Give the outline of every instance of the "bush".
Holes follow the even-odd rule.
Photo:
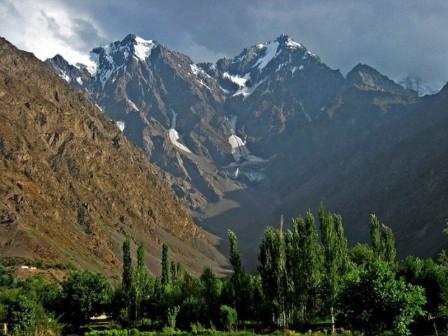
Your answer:
[[[233,330],[235,325],[236,325],[237,319],[237,313],[235,309],[226,305],[222,305],[220,308],[220,323],[221,321],[223,327],[230,331]]]
[[[96,315],[103,313],[107,305],[110,301],[112,292],[112,288],[106,278],[100,274],[85,271],[81,272],[73,272],[70,276],[63,284],[63,308],[65,312],[64,319],[72,325],[76,327],[84,324],[88,322],[90,317]]]
[[[387,330],[394,330],[395,333],[401,335],[410,335],[409,326],[416,317],[420,316],[424,313],[422,307],[425,303],[424,290],[420,287],[411,285],[406,283],[401,279],[397,279],[395,274],[390,265],[384,262],[377,261],[371,264],[358,275],[348,278],[340,297],[340,320],[348,327],[355,330],[363,331],[367,333],[380,334]]]

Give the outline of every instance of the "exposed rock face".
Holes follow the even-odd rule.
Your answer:
[[[374,211],[399,233],[398,242],[400,251],[426,255],[436,252],[445,242],[441,237],[428,245],[422,237],[432,238],[431,229],[440,234],[441,221],[433,218],[448,218],[448,212],[438,207],[436,213],[421,208],[417,217],[403,211],[402,206],[414,209],[421,207],[420,194],[429,204],[436,195],[422,192],[430,182],[417,177],[426,174],[420,160],[441,160],[443,145],[437,153],[430,150],[435,145],[429,137],[422,137],[421,152],[416,157],[402,147],[401,137],[412,137],[428,128],[437,118],[420,123],[410,122],[411,118],[424,118],[424,108],[433,108],[430,102],[439,98],[421,98],[413,91],[404,88],[369,66],[359,64],[344,77],[339,70],[332,69],[303,45],[284,35],[272,41],[255,45],[244,50],[234,58],[219,60],[215,63],[195,64],[186,56],[167,49],[155,41],[147,41],[130,34],[125,39],[91,51],[96,67],[81,89],[87,91],[104,112],[118,122],[128,138],[146,151],[151,161],[161,168],[176,193],[187,201],[194,214],[206,228],[223,237],[229,226],[239,235],[245,259],[254,266],[258,242],[266,225],[276,225],[281,213],[289,217],[317,207],[321,201],[345,216],[348,235],[354,241],[367,239],[369,213]],[[393,192],[401,190],[401,183],[414,187],[406,201]],[[408,171],[411,163],[416,171],[405,180],[397,178],[392,172]],[[70,73],[55,60],[48,60],[49,64],[60,74]],[[388,168],[389,160],[400,157],[393,171]],[[80,66],[77,71],[85,73],[89,68]],[[434,181],[443,176],[438,172]],[[424,154],[427,145],[429,155]],[[396,201],[389,200],[393,194]]]
[[[172,258],[181,262],[194,273],[200,273],[207,264],[219,271],[226,259],[213,247],[217,240],[194,224],[188,210],[169,188],[156,167],[149,163],[144,153],[128,141],[114,121],[110,120],[91,103],[87,95],[73,89],[50,69],[31,54],[20,51],[2,38],[0,44],[0,250],[1,256],[20,256],[72,263],[91,270],[101,271],[115,277],[119,272],[121,260],[121,244],[126,235],[137,241],[143,241],[147,250],[147,262],[152,273],[159,272],[160,247],[163,241],[169,244]],[[82,70],[77,71],[60,59],[56,59],[54,64],[65,65],[65,74],[84,78],[81,84],[75,81],[80,87],[89,81],[89,76]]]

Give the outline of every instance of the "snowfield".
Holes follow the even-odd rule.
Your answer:
[[[176,124],[177,114],[172,110],[171,128],[170,128],[168,133],[169,137],[170,140],[173,145],[179,149],[188,153],[192,153],[190,149],[186,146],[183,144],[179,142],[180,137],[176,129],[175,130]]]

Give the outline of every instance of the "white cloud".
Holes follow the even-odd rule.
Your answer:
[[[68,12],[61,4],[46,0],[32,1],[34,0],[23,0],[14,2],[7,0],[0,0],[0,34],[19,48],[33,53],[42,60],[60,54],[71,63],[75,63],[79,62],[89,64],[88,51],[91,46],[87,46],[82,36],[83,29],[82,25],[86,25],[90,28],[95,30],[98,36],[104,38],[104,35],[95,23],[87,16],[83,13],[78,13]]]

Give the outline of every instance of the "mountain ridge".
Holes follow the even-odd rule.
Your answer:
[[[206,264],[221,272],[226,263],[225,258],[215,250],[216,238],[196,226],[184,204],[170,191],[157,168],[150,164],[144,154],[124,137],[118,126],[94,106],[87,95],[73,89],[63,80],[58,78],[50,68],[30,54],[19,50],[2,38],[0,42],[0,125],[1,186],[0,191],[0,250],[3,257],[14,256],[45,259],[49,261],[73,264],[88,269],[102,272],[113,278],[119,274],[121,259],[121,242],[129,235],[135,243],[143,241],[147,252],[146,261],[152,274],[157,273],[160,269],[161,246],[164,241],[169,245],[173,259],[180,262],[193,273],[199,274]]]
[[[303,45],[284,34],[275,39],[246,48],[233,58],[222,58],[213,63],[195,63],[187,56],[164,47],[152,52],[146,62],[137,62],[107,82],[104,87],[93,85],[92,99],[103,108],[104,112],[118,122],[123,121],[124,133],[130,140],[143,148],[151,161],[161,169],[175,192],[186,201],[195,216],[204,227],[223,238],[228,227],[234,229],[241,238],[245,260],[256,260],[254,248],[265,226],[275,224],[282,212],[296,216],[298,211],[306,211],[304,204],[316,209],[321,200],[328,200],[328,205],[343,213],[348,220],[349,237],[353,241],[366,240],[367,225],[357,226],[354,216],[347,216],[348,206],[363,208],[367,212],[384,207],[385,199],[370,199],[358,192],[370,177],[362,172],[363,179],[354,179],[355,183],[349,187],[360,198],[351,200],[348,192],[341,193],[339,199],[324,196],[334,189],[329,176],[338,176],[338,170],[370,169],[370,155],[377,155],[378,148],[375,143],[366,143],[366,139],[373,139],[382,132],[390,133],[392,125],[408,119],[407,112],[425,100],[368,65],[358,64],[344,77],[339,70],[331,68]],[[395,229],[404,227],[409,219],[398,210],[395,215],[387,214],[386,219],[397,222],[389,224]],[[406,250],[419,230],[414,226],[408,240],[399,242],[399,248]],[[380,170],[371,174],[378,185],[383,185],[379,175],[387,173]],[[303,191],[312,186],[313,204],[307,200]],[[419,251],[426,254],[437,249],[439,245],[429,248],[419,246]],[[397,145],[391,136],[380,150]],[[332,158],[337,164],[333,167],[328,163]],[[361,143],[365,145],[365,151],[360,148]],[[422,187],[417,180],[416,189]],[[411,158],[405,157],[402,164]]]

